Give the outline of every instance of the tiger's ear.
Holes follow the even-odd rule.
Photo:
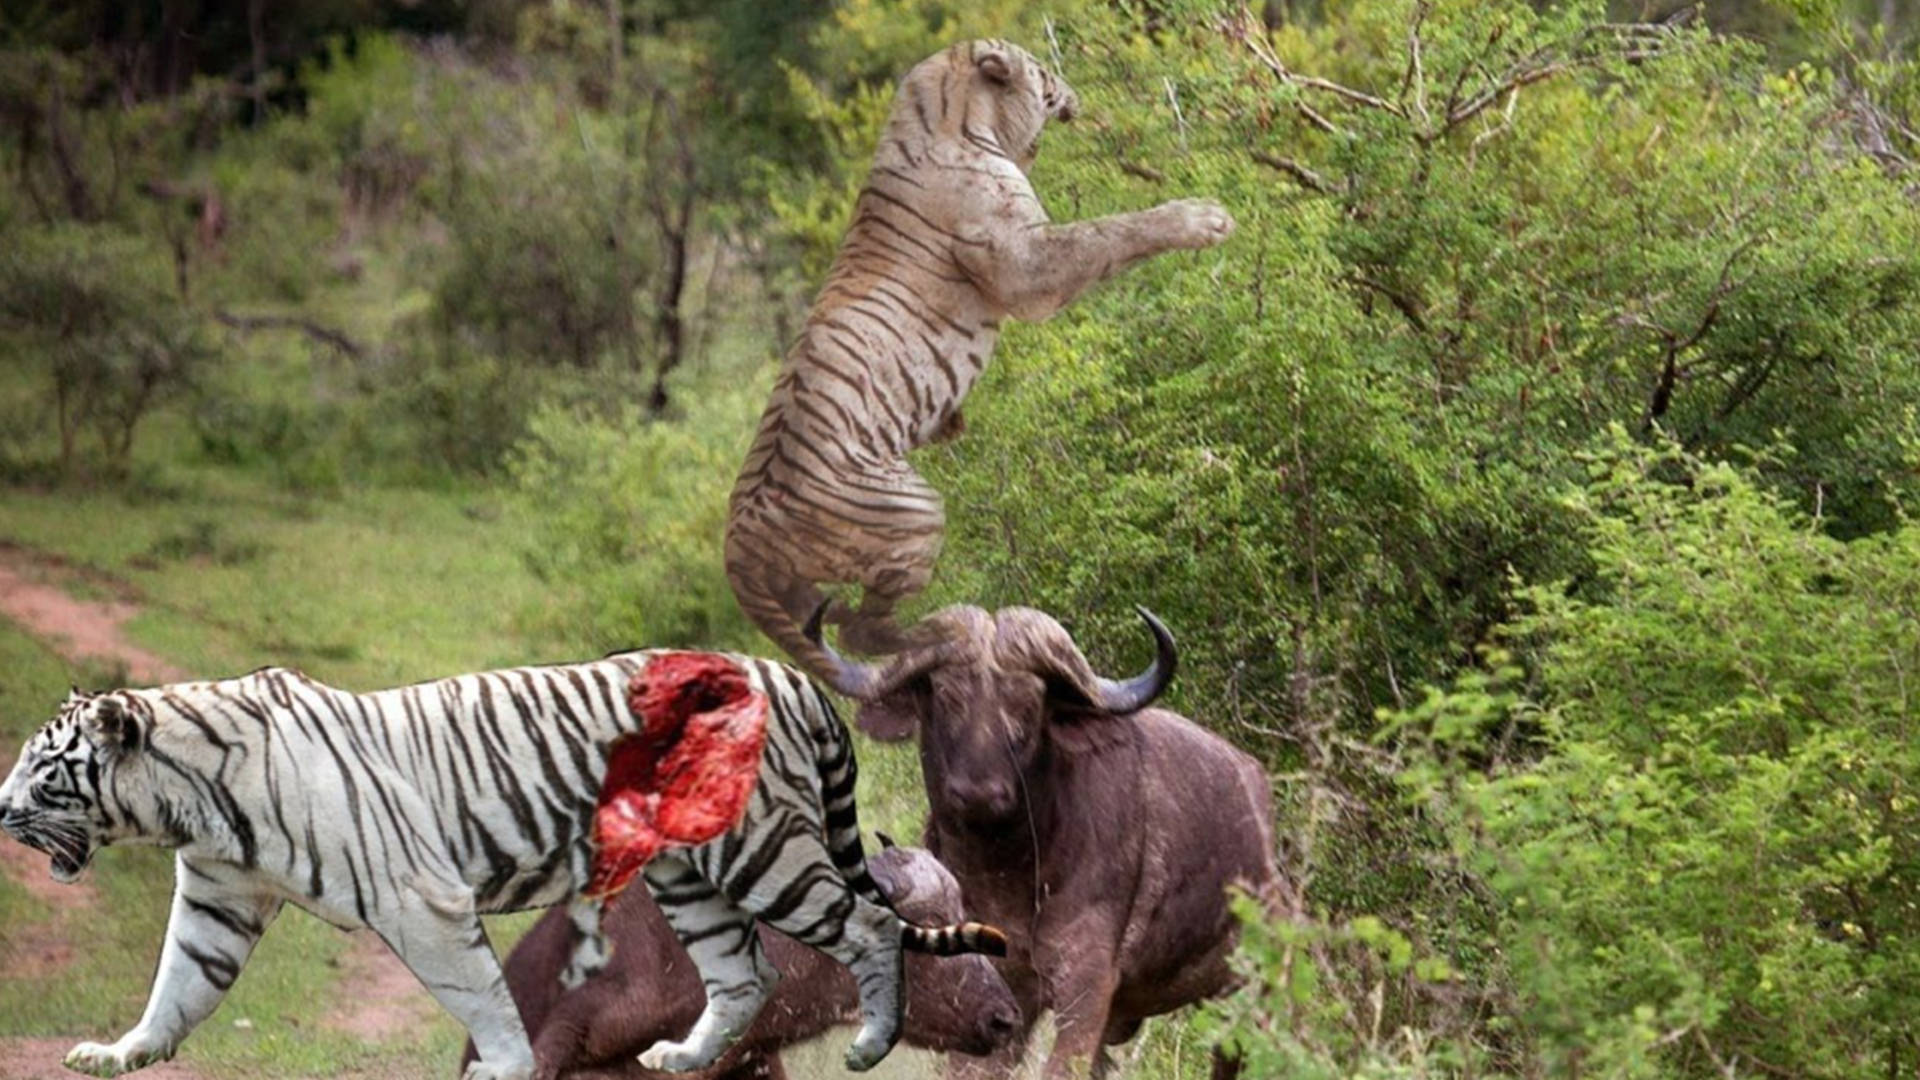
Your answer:
[[[143,732],[137,719],[117,697],[105,696],[98,699],[82,721],[82,731],[85,737],[99,749],[114,752],[127,752],[139,749],[143,741]]]
[[[974,60],[977,69],[989,82],[999,85],[1006,85],[1012,80],[1012,66],[1010,57],[1001,48],[989,46],[975,50]]]

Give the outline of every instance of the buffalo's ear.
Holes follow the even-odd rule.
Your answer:
[[[863,702],[856,708],[855,723],[864,733],[877,740],[889,742],[902,741],[913,737],[917,730],[922,696],[910,687],[869,702]]]
[[[1069,755],[1086,754],[1131,742],[1136,733],[1132,716],[1120,716],[1089,706],[1052,702],[1048,710],[1048,736],[1056,747]]]
[[[97,698],[81,722],[82,734],[100,750],[116,752],[137,750],[141,745],[143,734],[139,722],[120,699],[109,695]]]

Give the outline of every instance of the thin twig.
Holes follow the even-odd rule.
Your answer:
[[[1188,129],[1178,101],[1176,86],[1171,77],[1163,77],[1163,82],[1168,100],[1176,122],[1176,128],[1179,138],[1183,155],[1188,152]]]
[[[1431,6],[1426,0],[1422,0],[1416,7],[1409,31],[1409,71],[1412,87],[1415,113],[1418,117],[1423,131],[1431,132],[1432,124],[1426,101],[1426,79],[1422,64],[1420,31]]]
[[[1287,174],[1309,189],[1325,194],[1333,194],[1335,190],[1321,175],[1291,158],[1282,157],[1265,151],[1252,151],[1252,158],[1259,163]]]
[[[343,332],[296,316],[244,316],[217,309],[212,313],[215,320],[231,328],[245,332],[269,329],[292,329],[333,347],[351,358],[360,359],[366,355],[366,347]]]

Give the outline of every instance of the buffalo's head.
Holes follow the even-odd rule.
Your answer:
[[[1024,806],[1023,780],[1044,751],[1080,754],[1125,731],[1120,718],[1147,706],[1165,689],[1177,666],[1174,640],[1164,625],[1144,608],[1138,609],[1156,641],[1156,658],[1143,674],[1120,682],[1097,675],[1065,629],[1044,611],[1015,607],[990,614],[980,608],[963,606],[946,609],[929,619],[935,643],[895,655],[883,665],[851,663],[823,645],[833,666],[828,678],[835,689],[860,702],[856,722],[867,733],[879,739],[905,739],[918,727],[929,797],[935,808],[983,831],[1009,824]],[[807,627],[809,636],[819,642],[820,611]]]

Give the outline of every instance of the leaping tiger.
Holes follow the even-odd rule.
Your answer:
[[[1079,106],[1075,91],[1026,51],[1003,40],[960,43],[918,64],[903,80],[852,221],[826,282],[784,364],[731,497],[725,547],[726,573],[745,612],[767,635],[818,677],[832,669],[800,627],[822,600],[822,584],[862,585],[859,610],[833,609],[843,644],[868,654],[898,651],[911,639],[893,624],[893,608],[928,584],[945,530],[941,496],[906,462],[906,452],[963,431],[961,403],[989,360],[1003,319],[1044,320],[1096,283],[1151,255],[1217,245],[1234,229],[1231,217],[1211,200],[1179,200],[1147,210],[1063,225],[1052,225],[1027,178],[1047,119],[1070,120]]]
[[[610,758],[640,728],[627,689],[683,653],[644,650],[571,665],[490,671],[360,695],[328,687],[295,671],[267,668],[237,679],[73,695],[28,743],[0,789],[0,830],[50,856],[53,878],[71,882],[103,845],[141,841],[176,848],[174,901],[153,987],[142,1020],[113,1044],[80,1043],[65,1059],[70,1067],[110,1076],[166,1059],[219,1002],[285,901],[343,928],[372,927],[470,1033],[480,1054],[466,1080],[525,1080],[536,1068],[527,1037],[478,916],[567,901],[583,935],[566,978],[575,984],[606,962],[596,902],[580,898],[595,868],[591,831]],[[823,694],[793,669],[745,657],[718,656],[767,702],[763,747],[743,817],[716,840],[664,852],[643,868],[644,880],[702,974],[708,1005],[685,1040],[658,1043],[640,1057],[645,1067],[678,1072],[710,1065],[755,1016],[776,974],[759,951],[756,916],[848,965],[859,983],[863,1025],[846,1058],[849,1068],[867,1069],[891,1049],[900,1026],[902,947],[939,954],[1004,951],[1004,937],[978,924],[926,929],[902,922],[866,873],[853,800],[855,764],[846,730]]]

